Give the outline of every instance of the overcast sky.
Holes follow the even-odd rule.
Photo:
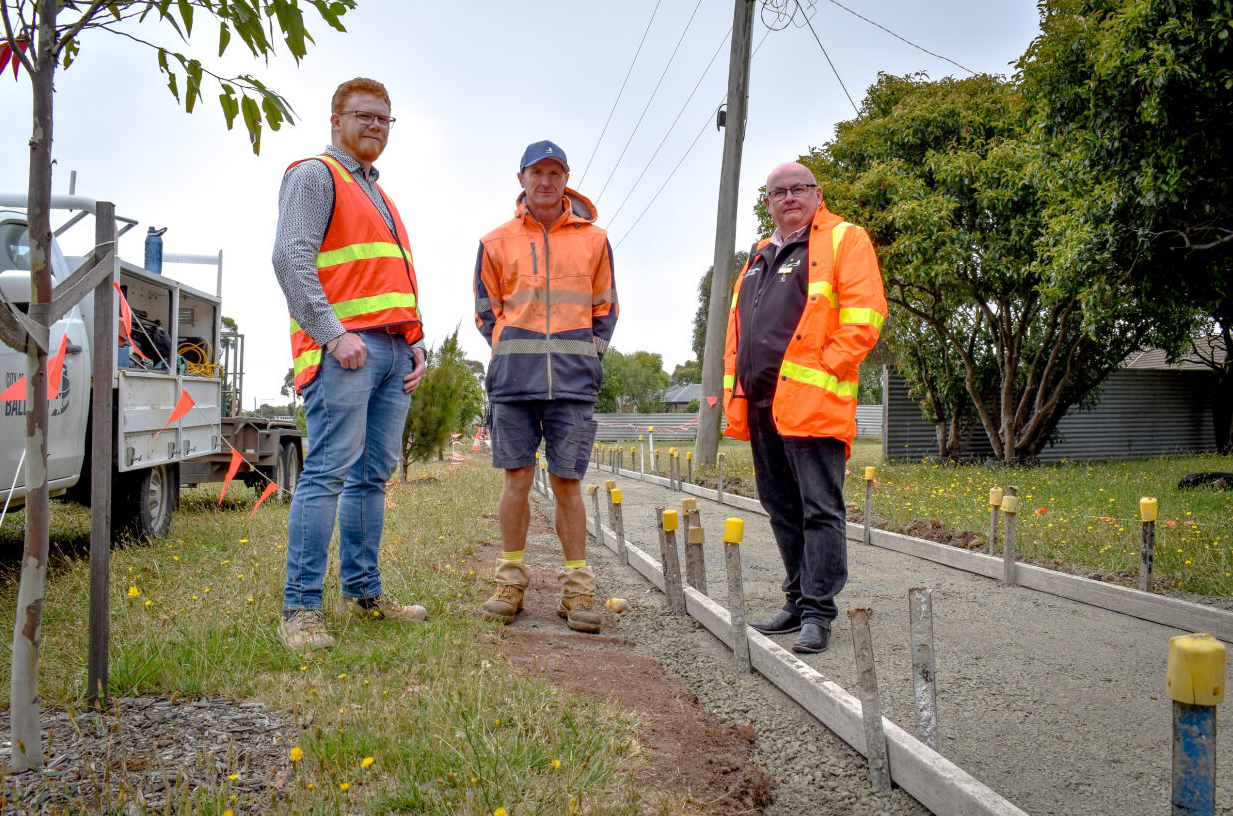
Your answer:
[[[219,74],[253,73],[286,97],[301,119],[296,126],[264,134],[260,158],[253,156],[241,124],[227,132],[211,86],[192,116],[175,105],[150,47],[103,32],[89,32],[71,69],[57,74],[53,192],[68,193],[69,170],[77,170],[77,194],[116,202],[118,212],[141,222],[121,243],[122,256],[141,264],[146,226],[166,227],[165,252],[224,253],[223,309],[247,336],[245,404],[286,402],[277,394],[291,362],[285,304],[270,267],[279,180],[289,162],[318,153],[329,141],[329,99],[336,85],[354,76],[372,76],[387,84],[397,120],[379,167],[382,186],[400,208],[412,240],[427,339],[435,346],[457,326],[467,355],[488,363],[489,351],[473,324],[472,277],[478,237],[513,215],[518,159],[528,142],[551,138],[568,153],[571,185],[597,203],[598,223],[611,233],[621,313],[613,343],[621,351],[647,350],[662,354],[666,371],[691,358],[690,339],[698,279],[712,263],[723,134],[714,127],[714,112],[726,93],[733,0],[630,0],[563,4],[476,0],[470,3],[360,0],[341,34],[308,17],[316,43],[299,66],[284,52],[265,64],[244,59],[235,37],[224,60],[216,59],[218,31],[201,13],[187,47],[168,28],[149,21],[132,33],[200,58]],[[854,111],[834,71],[858,106],[879,72],[967,76],[961,68],[913,47],[828,0],[801,1],[833,69],[800,12],[785,27],[761,1],[756,16],[736,247],[745,248],[757,237],[753,206],[770,167],[824,144]],[[916,44],[974,71],[1006,75],[1038,32],[1038,8],[1027,0],[845,0],[844,5]],[[26,191],[31,86],[6,72],[0,80],[0,191]],[[212,292],[215,273],[202,267],[174,266],[165,271],[192,285]],[[68,254],[84,252],[93,229],[79,227],[69,234]],[[647,36],[602,140],[602,131],[645,31]]]

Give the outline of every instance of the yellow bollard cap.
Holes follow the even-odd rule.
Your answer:
[[[696,509],[696,499],[691,497],[682,499],[681,503],[683,511],[692,511]]]
[[[693,455],[693,451],[688,451],[686,454],[686,458],[688,461],[692,461]]]
[[[614,488],[611,492],[610,497],[613,504],[618,505],[622,503],[623,495],[621,488]]]
[[[1193,634],[1172,637],[1170,641],[1166,682],[1166,691],[1176,702],[1193,705],[1214,706],[1224,702],[1226,646],[1209,634]]]
[[[873,481],[875,478],[876,468],[873,466],[866,466],[864,472],[864,477],[866,481]]]
[[[740,544],[743,538],[744,520],[740,518],[733,517],[727,519],[725,522],[723,539],[725,543]]]
[[[1156,521],[1158,517],[1158,500],[1153,497],[1143,497],[1140,501],[1140,510],[1141,520],[1145,522],[1152,521]]]
[[[640,441],[643,441],[644,437],[640,434],[638,437],[639,442]]]
[[[1007,514],[1017,514],[1018,497],[1014,496],[1004,496],[1001,507],[1003,512]]]
[[[636,446],[631,446],[630,449],[630,453],[633,454],[635,453],[637,449]]]
[[[597,492],[597,486],[593,484],[588,484],[585,489],[586,495],[595,495]]]
[[[725,453],[720,451],[717,455],[717,459],[722,460],[725,458]]]
[[[615,481],[611,479],[607,479],[609,480],[605,480],[605,487],[607,491],[611,492],[615,487]]]
[[[648,433],[652,433],[654,430],[654,428],[652,427],[648,427]]]
[[[998,507],[1002,504],[1003,498],[1003,490],[999,487],[994,487],[990,489],[989,498],[989,507]]]
[[[540,452],[538,451],[536,451],[535,455],[535,459],[538,460],[540,459]]]
[[[676,510],[665,510],[662,517],[663,527],[664,531],[675,531],[678,527],[678,515]]]
[[[670,456],[674,456],[676,453],[676,451],[675,447],[670,447],[668,452]]]

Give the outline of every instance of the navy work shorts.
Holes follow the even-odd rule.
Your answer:
[[[587,402],[554,400],[550,401],[492,402],[491,435],[494,468],[512,469],[536,464],[535,455],[542,439],[546,444],[548,471],[563,478],[581,480],[587,469],[598,423],[592,417],[594,404]]]

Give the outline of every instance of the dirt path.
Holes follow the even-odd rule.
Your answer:
[[[857,689],[850,629],[845,611],[855,607],[873,608],[873,640],[884,715],[910,731],[913,723],[908,639],[907,590],[919,586],[933,586],[940,753],[1029,813],[1128,816],[1169,812],[1171,758],[1171,702],[1163,690],[1169,638],[1180,631],[1022,588],[1005,588],[994,581],[879,548],[849,543],[849,584],[838,599],[841,611],[828,652],[806,658],[812,667],[855,694]],[[782,603],[782,570],[766,517],[697,499],[705,531],[710,595],[727,604],[720,540],[725,517],[745,518],[745,541],[741,548],[749,617],[772,612]],[[654,506],[679,507],[682,494],[634,480],[617,479],[624,492],[626,537],[657,558]],[[1217,813],[1233,813],[1233,776],[1226,761],[1217,770]],[[706,700],[701,688],[715,682],[703,673],[677,672]],[[1227,729],[1219,733],[1219,755],[1229,757],[1230,739]],[[778,771],[759,749],[755,754],[773,777]],[[592,471],[586,480],[600,482],[611,475]],[[656,644],[652,649],[670,652],[671,645]],[[792,636],[783,636],[780,645],[789,646]]]

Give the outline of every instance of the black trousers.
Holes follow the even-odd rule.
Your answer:
[[[829,630],[838,610],[834,599],[847,581],[845,520],[846,511],[842,492],[846,461],[845,445],[840,439],[780,436],[774,425],[770,406],[760,407],[750,405],[749,424],[756,479],[761,503],[768,513],[786,573],[783,589],[787,598],[783,609],[801,617],[804,622],[819,624]]]

